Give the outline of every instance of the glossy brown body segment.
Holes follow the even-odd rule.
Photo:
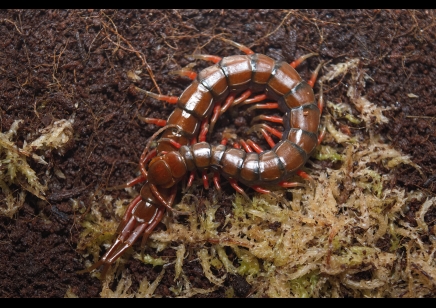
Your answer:
[[[163,134],[163,138],[170,138],[183,145],[179,152],[184,161],[186,171],[211,168],[221,173],[224,177],[237,180],[249,186],[278,183],[286,180],[296,171],[303,166],[317,144],[320,111],[317,107],[312,89],[288,63],[276,61],[262,54],[226,56],[218,63],[201,71],[195,80],[183,93],[180,97],[177,107],[168,119],[168,124],[175,124],[179,127],[179,131],[172,130]],[[282,139],[271,149],[258,154],[254,153],[247,153],[241,149],[236,149],[223,146],[216,147],[204,142],[188,146],[190,139],[198,134],[200,123],[210,115],[216,103],[223,101],[229,93],[236,93],[249,89],[256,92],[265,92],[268,98],[278,101],[280,109],[283,113],[284,130]],[[158,151],[178,151],[170,144],[164,140],[159,142]],[[149,167],[149,177],[154,176],[153,160]],[[160,167],[155,170],[161,172],[166,168]],[[156,174],[158,178],[163,176]]]
[[[171,208],[176,194],[176,185],[189,171],[211,169],[234,182],[238,181],[250,187],[276,184],[288,180],[291,175],[303,166],[317,145],[320,111],[317,107],[312,89],[288,63],[276,61],[265,55],[257,54],[224,57],[220,62],[201,71],[191,85],[186,88],[179,98],[175,109],[169,117],[166,123],[172,126],[164,128],[155,150],[148,152],[148,144],[141,158],[141,177],[131,181],[135,183],[144,182],[140,195],[131,202],[117,231],[118,237],[100,261],[84,271],[89,271],[103,265],[102,277],[111,265],[143,234],[142,245],[163,217],[165,210]],[[234,95],[249,89],[249,93],[263,92],[270,99],[276,100],[283,115],[284,129],[281,140],[271,149],[260,153],[246,152],[241,149],[201,142],[190,145],[198,136],[201,124],[212,114],[214,107],[223,102],[229,94]]]

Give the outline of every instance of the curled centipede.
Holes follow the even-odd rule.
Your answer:
[[[104,265],[102,275],[104,277],[109,267],[113,263],[142,235],[142,250],[148,237],[163,217],[166,210],[172,210],[178,183],[190,173],[188,185],[191,185],[196,170],[202,171],[204,186],[208,189],[207,170],[213,170],[213,181],[217,189],[220,190],[219,175],[224,176],[235,190],[244,195],[244,190],[237,184],[239,182],[261,193],[270,193],[264,186],[294,187],[296,183],[288,182],[289,178],[296,173],[308,177],[300,169],[306,162],[322,138],[319,132],[320,118],[323,107],[322,91],[317,103],[312,89],[322,63],[319,64],[308,82],[304,81],[295,69],[301,62],[315,54],[311,53],[303,56],[290,64],[282,61],[277,61],[263,54],[257,54],[247,47],[229,40],[224,40],[243,51],[246,55],[236,55],[222,58],[209,55],[194,55],[199,59],[210,61],[216,63],[197,74],[189,69],[178,70],[177,74],[191,78],[193,81],[179,97],[155,94],[144,90],[139,90],[151,97],[177,105],[167,120],[146,118],[145,122],[163,126],[150,139],[141,156],[139,164],[141,172],[140,176],[127,183],[123,187],[144,183],[139,195],[129,205],[117,231],[118,237],[102,258],[92,266],[82,272],[90,271]],[[284,113],[282,117],[259,115],[253,121],[262,120],[283,124],[283,133],[266,124],[259,124],[255,127],[262,133],[271,149],[265,150],[251,140],[241,140],[231,147],[227,145],[227,138],[223,138],[220,144],[214,146],[206,141],[206,135],[212,130],[220,115],[237,104],[254,104],[250,109],[277,109]],[[157,147],[151,149],[151,141],[157,139]],[[270,98],[274,103],[258,103]],[[279,140],[276,144],[270,135],[276,136]]]

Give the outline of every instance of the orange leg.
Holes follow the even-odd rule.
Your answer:
[[[299,58],[291,63],[289,64],[294,68],[295,68],[299,66],[299,65],[307,59],[313,56],[319,55],[316,53],[310,53],[305,55],[304,55]]]
[[[169,96],[165,95],[157,94],[135,87],[136,90],[142,93],[146,94],[146,95],[158,100],[165,101],[171,104],[176,104],[178,101],[178,97],[174,96]]]
[[[247,90],[241,94],[233,103],[233,106],[235,106],[246,100],[247,98],[251,96],[252,92],[251,90]]]
[[[247,109],[249,111],[251,111],[257,109],[279,109],[279,104],[277,103],[272,103],[272,102],[270,103],[260,104],[256,104]]]
[[[326,130],[325,125],[321,130],[321,132],[319,136],[318,137],[318,145],[320,145],[325,136],[326,132]]]
[[[215,186],[218,191],[221,191],[220,180],[219,172],[214,172],[213,177],[213,181]]]
[[[220,115],[221,106],[221,102],[215,104],[214,108],[210,123],[209,130],[210,134],[212,132],[216,122],[217,122],[218,118]]]
[[[258,145],[251,140],[249,139],[246,141],[249,146],[257,153],[259,153],[263,152],[263,149]]]
[[[239,141],[243,148],[247,153],[253,152],[253,149],[242,139],[239,140]]]
[[[143,117],[138,115],[138,118],[144,122],[150,124],[154,124],[158,126],[162,127],[166,126],[167,121],[162,119],[154,118]]]
[[[241,149],[241,145],[237,142],[236,141],[233,143],[233,147],[237,149]]]
[[[301,170],[299,170],[295,173],[306,180],[313,180],[313,179],[310,175],[305,172]]]
[[[206,140],[206,136],[209,128],[209,124],[206,122],[208,122],[208,118],[206,118],[202,121],[201,126],[201,127],[198,139],[200,143],[201,142],[205,142]]]
[[[229,182],[234,189],[239,193],[248,199],[248,197],[244,191],[241,187],[237,185],[237,181],[234,179],[229,179]]]
[[[239,49],[243,52],[248,55],[254,54],[254,52],[249,48],[239,43],[232,41],[228,39],[222,38],[222,40]]]
[[[276,143],[273,140],[263,128],[262,127],[261,131],[263,135],[267,142],[270,146],[272,148],[274,147]]]
[[[257,95],[252,98],[248,99],[245,100],[243,104],[246,105],[244,104],[249,104],[262,101],[266,99],[267,99],[267,95],[265,94],[259,94],[261,95]]]
[[[309,85],[313,88],[315,84],[319,71],[323,65],[323,62],[321,62],[317,67],[314,72],[313,72],[311,77],[309,81],[308,82]]]
[[[235,94],[229,94],[229,95],[226,100],[223,107],[221,109],[219,115],[221,115],[230,108],[233,103],[235,98]]]
[[[187,186],[188,188],[191,187],[195,178],[195,171],[191,171],[188,181]]]
[[[190,55],[190,57],[197,59],[208,61],[215,63],[215,64],[221,61],[222,58],[218,56],[211,55],[199,54],[192,54],[194,55]]]
[[[324,106],[323,91],[322,87],[322,83],[321,82],[320,89],[320,96],[318,100],[318,107],[320,111],[320,114],[322,114]]]
[[[284,182],[280,182],[278,185],[285,188],[291,188],[301,186],[301,184],[297,182],[288,182],[282,181]]]
[[[220,111],[220,115],[221,115],[227,111],[231,106],[235,106],[244,101],[252,94],[252,91],[251,90],[247,90],[241,94],[236,100],[235,98],[235,94],[230,94],[226,100],[225,104],[224,105],[221,109]]]
[[[251,188],[260,193],[264,194],[268,194],[272,191],[263,188],[257,185],[253,186],[251,186]]]
[[[187,68],[182,68],[182,69],[169,72],[170,75],[179,75],[183,77],[187,77],[192,80],[193,80],[197,77],[197,73]]]
[[[253,118],[252,123],[258,121],[263,120],[272,122],[276,123],[283,124],[283,118],[276,116],[275,116],[260,115]]]
[[[202,172],[202,176],[204,188],[207,190],[209,189],[209,184],[207,176],[207,171],[205,168]]]

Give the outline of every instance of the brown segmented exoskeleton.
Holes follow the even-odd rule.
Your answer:
[[[139,163],[142,175],[122,186],[126,187],[144,183],[139,196],[131,202],[117,230],[118,237],[100,261],[82,272],[90,271],[104,264],[102,276],[106,274],[109,267],[143,234],[142,245],[162,218],[166,210],[171,210],[175,199],[177,184],[190,173],[188,186],[192,185],[195,170],[201,170],[205,188],[208,188],[207,170],[211,168],[214,172],[213,180],[216,187],[220,191],[219,175],[223,175],[238,192],[245,195],[238,182],[250,187],[261,193],[270,193],[262,186],[272,186],[293,187],[296,183],[287,182],[290,177],[296,173],[308,177],[300,168],[304,165],[322,138],[319,132],[320,118],[323,106],[322,92],[317,104],[312,88],[322,64],[319,65],[308,82],[304,81],[295,69],[302,61],[316,54],[312,53],[303,56],[290,64],[282,61],[277,61],[263,54],[256,54],[247,47],[228,40],[224,40],[243,51],[246,55],[237,55],[222,58],[208,55],[194,55],[195,58],[211,61],[216,63],[197,74],[189,69],[183,69],[175,73],[191,78],[193,81],[179,97],[160,95],[139,89],[138,90],[156,99],[166,101],[177,106],[167,120],[144,118],[145,122],[162,126],[150,139],[142,154]],[[260,102],[266,99],[270,99],[276,102],[254,104],[250,109],[278,109],[283,113],[283,117],[259,115],[253,121],[264,120],[282,124],[284,128],[283,133],[265,124],[257,124],[254,128],[263,134],[271,149],[265,150],[249,139],[236,141],[232,147],[228,146],[226,137],[217,146],[205,141],[207,133],[212,130],[220,115],[233,106],[240,104],[252,104]],[[157,147],[151,150],[151,141],[157,139]],[[280,139],[277,143],[272,140],[270,133]]]

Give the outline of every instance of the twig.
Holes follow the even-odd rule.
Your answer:
[[[103,20],[102,22],[105,28],[109,29],[109,30],[117,36],[117,38],[123,40],[130,48],[131,49],[121,46],[118,42],[118,44],[112,41],[109,37],[110,36],[106,36],[107,39],[113,43],[119,48],[135,53],[141,61],[143,66],[145,66],[152,80],[152,81],[160,95],[162,93],[154,77],[154,75],[151,68],[147,62],[146,59],[145,55],[134,48],[127,39],[126,39],[121,35],[118,32],[115,25],[109,16],[108,16],[102,12],[110,21],[113,25],[115,29],[114,31],[111,27],[109,27]]]

